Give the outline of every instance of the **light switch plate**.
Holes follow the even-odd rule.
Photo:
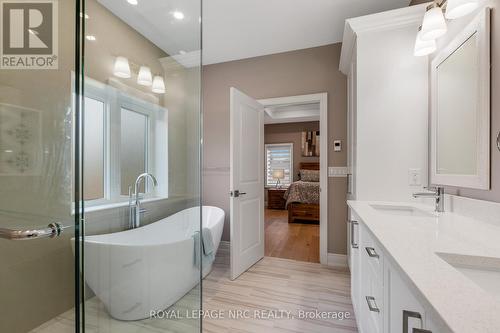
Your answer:
[[[334,140],[334,151],[336,152],[340,152],[342,149],[342,141],[340,140]]]
[[[420,186],[422,185],[421,180],[421,169],[417,169],[409,169],[409,175],[408,173],[409,179],[409,185],[412,186]]]

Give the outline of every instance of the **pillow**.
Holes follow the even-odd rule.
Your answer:
[[[301,181],[310,182],[318,182],[320,181],[319,177],[320,178],[319,170],[309,170],[301,169],[300,172],[300,179]]]

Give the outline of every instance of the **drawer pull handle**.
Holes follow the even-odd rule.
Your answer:
[[[354,220],[352,220],[350,221],[351,227],[351,247],[356,249],[360,247],[359,246],[358,243],[356,243],[354,235],[355,235],[355,230],[354,230],[356,225],[359,225],[359,222]]]
[[[366,300],[368,305],[368,307],[371,312],[375,312],[379,313],[380,311],[380,310],[377,305],[374,297],[370,296],[366,296]]]
[[[417,312],[405,310],[403,310],[403,332],[405,333],[409,333],[408,328],[409,322],[409,318],[414,318],[419,320],[420,322],[420,326],[423,327],[423,319],[421,314]],[[423,329],[424,328],[412,328],[412,333],[432,333],[431,331]]]
[[[379,258],[379,256],[375,250],[374,248],[370,247],[365,247],[366,250],[369,256],[373,258]]]

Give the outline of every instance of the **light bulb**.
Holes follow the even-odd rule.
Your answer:
[[[115,59],[114,68],[114,75],[121,78],[129,78],[131,77],[131,73],[129,63],[127,58],[120,56],[119,56]]]
[[[147,86],[151,86],[152,84],[152,76],[150,68],[146,66],[141,66],[138,74],[137,83],[140,85]]]
[[[447,32],[447,27],[445,19],[441,7],[435,6],[429,9],[428,9],[424,16],[422,27],[421,36],[421,40],[425,41],[434,40],[442,36]]]
[[[416,56],[425,56],[430,54],[436,51],[437,47],[436,42],[435,40],[423,41],[421,38],[421,31],[419,30],[417,34],[415,43],[414,54]]]
[[[155,93],[160,94],[164,94],[165,92],[165,84],[163,78],[160,76],[155,76],[153,80],[152,87],[152,91]]]

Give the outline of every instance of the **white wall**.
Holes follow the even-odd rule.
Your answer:
[[[428,173],[427,163],[428,159],[428,81],[427,74],[428,62],[426,57],[414,57],[413,52],[415,38],[418,26],[414,25],[386,31],[374,31],[358,34],[357,43],[357,120],[356,183],[356,199],[364,200],[410,201],[412,192],[420,190],[421,186],[409,186],[409,169],[420,169],[422,185],[427,185]]]

